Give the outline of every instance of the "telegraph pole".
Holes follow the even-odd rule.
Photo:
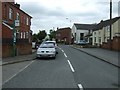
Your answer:
[[[15,22],[14,20],[13,29],[13,41],[12,54],[13,58],[14,57],[16,52],[16,30],[15,26]]]
[[[109,45],[110,49],[111,51],[112,49],[112,39],[111,41],[112,35],[112,25],[110,25],[110,47]],[[112,18],[112,0],[110,0],[110,21]]]

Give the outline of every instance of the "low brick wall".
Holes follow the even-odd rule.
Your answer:
[[[21,43],[17,44],[17,48],[16,46],[18,54],[18,55],[22,55],[31,54],[32,52],[32,45],[30,43],[26,43],[22,44],[24,43]]]
[[[114,37],[111,43],[112,47],[112,50],[120,51],[120,37]],[[110,41],[106,42],[108,43],[103,43],[102,48],[110,49]]]
[[[33,53],[32,52],[32,44],[28,43],[20,43],[16,44],[16,55],[25,55]],[[2,44],[2,56],[3,58],[7,57],[11,57],[12,55],[12,44],[4,43],[6,44]]]

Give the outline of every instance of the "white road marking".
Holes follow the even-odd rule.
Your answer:
[[[72,71],[72,72],[76,72],[75,71],[72,65],[69,60],[67,60]]]
[[[80,84],[78,84],[78,88],[81,90],[83,90],[83,86]]]
[[[24,70],[34,62],[35,60],[31,62],[26,66],[20,70],[15,74],[4,82],[3,83],[2,85],[6,83],[14,77]]]
[[[64,53],[63,49],[62,52]]]
[[[63,50],[59,47],[57,47],[61,50]]]
[[[67,59],[67,56],[64,52],[64,55]]]

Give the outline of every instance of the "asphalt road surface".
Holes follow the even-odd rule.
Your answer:
[[[77,88],[82,88],[80,90],[82,90],[88,88],[118,88],[118,68],[112,65],[102,61],[98,59],[79,51],[75,49],[68,45],[60,45],[58,50],[58,54],[56,58],[57,59],[37,59],[34,61],[30,63],[23,69],[17,72],[20,72],[18,73],[5,83],[3,84],[3,88],[76,88],[78,90]]]

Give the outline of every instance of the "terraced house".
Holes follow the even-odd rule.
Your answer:
[[[100,23],[96,25],[96,28],[93,32],[93,36],[92,34],[93,38],[93,43],[91,44],[98,46],[100,46],[104,48],[110,48],[110,44],[111,44],[113,50],[120,50],[120,45],[119,47],[120,43],[120,17],[116,17],[110,20],[101,21]],[[111,38],[112,42],[110,43],[110,24],[112,27],[111,34]]]
[[[32,48],[31,39],[32,31],[30,30],[31,20],[32,17],[28,14],[22,10],[20,8],[20,4],[16,4],[13,2],[2,2],[2,57],[8,57],[18,55],[23,55],[32,53]]]

